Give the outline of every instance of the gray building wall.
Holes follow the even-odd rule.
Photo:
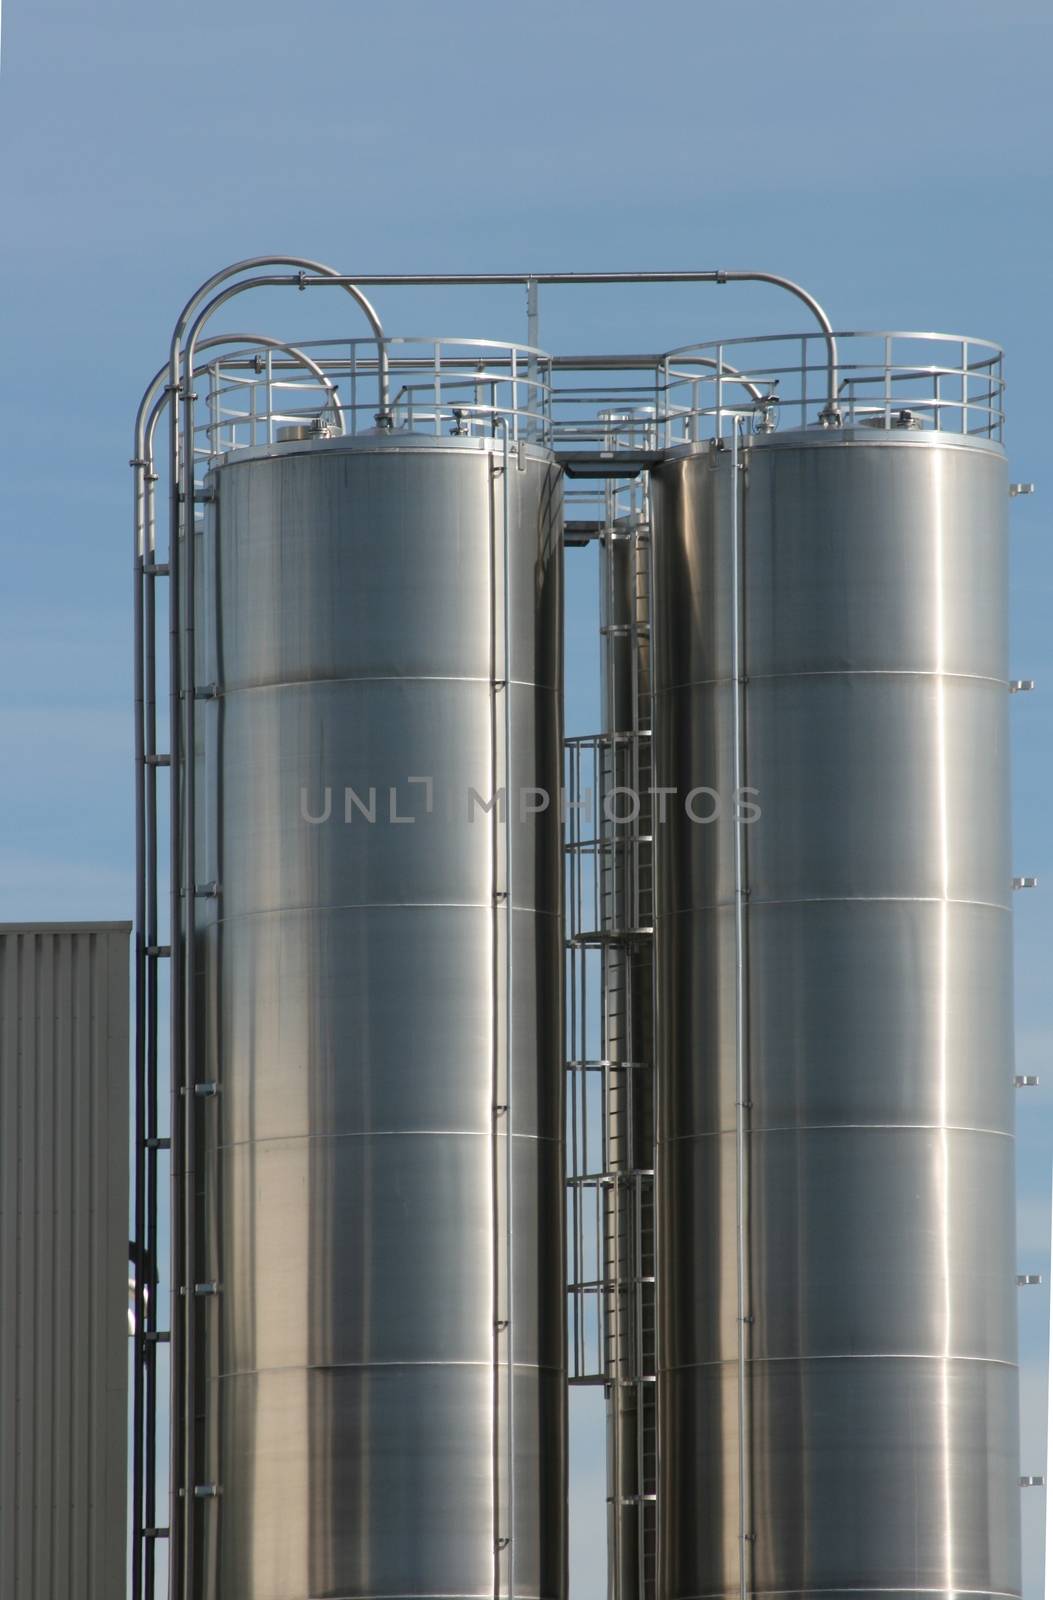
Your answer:
[[[0,1598],[10,1600],[120,1600],[126,1589],[129,1093],[128,1035],[129,923],[0,925]]]

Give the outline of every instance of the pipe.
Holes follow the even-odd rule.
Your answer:
[[[699,283],[762,282],[785,290],[803,303],[818,322],[827,350],[827,398],[821,417],[828,425],[838,425],[840,418],[838,403],[838,351],[832,324],[819,302],[799,284],[783,276],[755,270],[716,269],[697,271],[662,271],[644,272],[412,275],[358,274],[355,283],[379,286],[563,285],[605,285],[659,283]],[[306,279],[304,288],[326,280]],[[331,283],[351,281],[331,277]]]
[[[515,1593],[515,1463],[514,1378],[515,1373],[513,1167],[514,1078],[513,1073],[513,977],[511,687],[512,683],[509,471],[511,459],[508,418],[491,412],[493,426],[502,430],[502,463],[501,470],[503,658],[504,844],[503,856],[505,941],[503,955],[504,1003],[503,1017],[499,1005],[499,921],[500,907],[498,830],[501,818],[497,762],[497,563],[496,526],[491,541],[490,568],[491,648],[494,696],[491,713],[492,755],[491,763],[494,824],[492,853],[494,930],[493,953],[494,1016],[491,1133],[493,1316],[493,1429],[494,1541],[493,1600],[500,1600],[502,1555],[507,1568],[507,1596],[512,1600]],[[505,1405],[509,1414],[506,1429],[507,1519],[502,1533],[500,1423],[500,1343],[503,1330],[506,1349]],[[505,1215],[504,1262],[505,1306],[499,1300],[502,1246],[499,1231],[499,1128],[503,1120],[505,1135],[504,1205]],[[499,1070],[502,1048],[504,1056],[503,1094]]]
[[[506,1228],[507,1364],[508,1538],[508,1600],[515,1597],[516,1443],[514,1396],[515,1353],[514,1149],[513,1142],[514,1098],[513,1041],[513,825],[518,816],[518,803],[513,817],[512,696],[512,671],[510,501],[509,473],[511,464],[508,416],[494,413],[494,426],[503,432],[502,480],[503,620],[504,694],[505,836],[504,865],[505,882],[505,1064]]]
[[[145,1311],[144,1349],[150,1351],[145,1373],[145,1429],[143,1443],[143,1512],[145,1527],[156,1527],[156,1413],[157,1379],[156,1343],[147,1337],[157,1331],[158,1155],[157,1009],[158,987],[157,958],[151,956],[146,963],[146,1123],[147,1147],[145,1154],[146,1190],[145,1206],[147,1258],[150,1264]],[[145,884],[146,948],[155,949],[158,943],[157,848],[157,769],[151,758],[157,754],[156,677],[156,595],[153,574],[149,575],[144,591],[145,749],[146,816],[145,820],[146,879]],[[145,564],[152,567],[156,561],[154,475],[151,467],[144,468],[145,490],[143,532],[143,555]],[[152,1537],[144,1540],[143,1592],[147,1600],[154,1600],[156,1540]]]
[[[156,804],[156,772],[147,768],[145,756],[156,754],[155,700],[153,658],[144,662],[144,637],[154,642],[152,593],[144,621],[144,569],[156,556],[153,535],[155,440],[157,425],[173,391],[163,383],[171,370],[166,365],[156,373],[141,397],[135,420],[133,470],[133,558],[135,567],[136,847],[136,1092],[149,1091],[156,1121],[156,1061],[145,1036],[144,1027],[156,1028],[155,999],[150,1003],[144,1024],[141,995],[148,961],[142,945],[157,945],[156,894],[146,898],[148,846],[152,857],[151,883],[157,867],[155,826],[146,829]],[[144,1409],[138,1374],[145,1346],[142,1296],[140,1291],[136,1341],[140,1348],[133,1389],[134,1600],[142,1593],[143,1497],[147,1502],[147,1516],[152,1515],[154,1465],[149,1448],[154,1433]],[[202,350],[224,344],[254,344],[282,350],[313,373],[328,393],[343,427],[336,386],[313,359],[293,345],[260,334],[219,334],[199,342]],[[136,1243],[142,1247],[146,1207],[139,1198],[146,1184],[156,1187],[144,1171],[143,1140],[137,1111],[136,1136]],[[178,1571],[180,1541],[176,1532],[185,1503],[176,1492],[178,1478],[174,1473],[169,1525],[172,1566]],[[181,1124],[180,1087],[173,1078],[172,1165],[173,1183],[179,1174],[183,1150],[178,1136]],[[178,891],[172,901],[173,1021],[179,1016],[174,990],[178,981],[175,945]],[[175,1358],[179,1345],[179,1317],[174,1314],[171,1335],[173,1342],[172,1383],[182,1383],[181,1364]],[[184,1447],[176,1429],[183,1408],[173,1405],[173,1462]],[[174,830],[178,814],[175,750],[171,750]],[[177,582],[178,539],[170,553],[170,573]],[[150,680],[149,713],[144,710],[144,676]],[[172,711],[172,743],[178,739],[178,716]],[[149,1389],[154,1390],[156,1374],[151,1370]],[[156,1216],[148,1220],[156,1236]],[[151,1123],[149,1135],[156,1138],[156,1127]],[[156,982],[150,979],[151,992],[156,995]],[[153,1566],[151,1546],[147,1566]],[[173,1066],[180,1059],[173,1049]],[[179,846],[173,831],[173,850]],[[150,791],[149,807],[144,789]]]
[[[781,276],[752,270],[734,270],[715,274],[716,283],[737,282],[764,282],[783,289],[797,298],[811,311],[821,329],[827,352],[827,399],[819,419],[829,426],[840,425],[840,412],[838,400],[838,354],[836,340],[831,322],[821,305],[809,292],[792,280]]]
[[[146,906],[147,851],[147,802],[141,791],[143,782],[150,791],[150,817],[154,811],[157,777],[151,767],[144,777],[144,755],[155,753],[155,691],[150,692],[150,730],[144,730],[144,672],[148,672],[151,686],[155,675],[144,662],[144,626],[149,630],[150,643],[154,638],[154,606],[150,597],[149,614],[144,625],[144,568],[156,555],[152,535],[154,494],[155,431],[173,391],[164,384],[172,368],[163,365],[150,381],[141,399],[134,424],[133,556],[136,579],[134,636],[136,640],[136,665],[134,669],[136,708],[136,882],[136,1078],[136,1087],[146,1071],[146,1087],[155,1103],[157,1053],[149,1048],[155,1021],[155,1003],[146,1014],[151,1019],[147,1028],[141,1015],[141,992],[148,957],[138,957],[146,914],[146,944],[157,944],[157,903],[151,895],[149,911]],[[153,1431],[144,1415],[144,1404],[137,1385],[133,1395],[134,1415],[133,1430],[134,1555],[133,1584],[134,1600],[141,1594],[142,1522],[142,1496],[146,1496],[148,1515],[152,1514],[154,1463],[148,1454]],[[212,349],[220,344],[252,344],[282,350],[306,367],[329,394],[343,425],[336,387],[313,359],[291,344],[259,334],[216,334],[200,342],[200,349]],[[173,789],[173,869],[178,843],[178,754],[178,697],[175,693],[171,715],[171,785]],[[176,1533],[187,1500],[177,1495],[179,1475],[173,1473],[170,1516],[171,1564],[178,1571],[181,1542]],[[173,1183],[181,1172],[182,1149],[180,1135],[182,1118],[178,1084],[173,1076],[173,1114],[171,1118]],[[156,1187],[143,1170],[141,1130],[136,1122],[136,1235],[142,1244],[140,1191],[147,1181],[151,1190]],[[173,897],[173,951],[171,977],[173,984],[173,1027],[179,1027],[177,952],[178,941],[178,896]],[[178,1430],[183,1406],[173,1405],[173,1462],[182,1459],[182,1441]],[[173,1363],[173,1386],[182,1380],[181,1364],[176,1360],[179,1344],[179,1315],[173,1315]],[[178,537],[170,550],[170,575],[173,580],[173,600],[179,600],[174,584],[178,579]],[[149,827],[149,847],[155,862],[157,843],[154,826]],[[146,1451],[142,1450],[142,1430],[146,1427]],[[180,1254],[173,1239],[173,1257],[177,1262]],[[149,1136],[157,1137],[157,1127],[150,1125]],[[173,1067],[180,1059],[173,1045]],[[150,1389],[155,1388],[155,1373],[151,1374]],[[140,1329],[136,1337],[146,1350]],[[178,685],[178,675],[173,673],[173,685]],[[155,995],[155,980],[149,990]],[[172,654],[178,642],[173,638]],[[155,1235],[155,1217],[151,1228]],[[145,1320],[139,1314],[138,1325]]]
[[[197,1024],[195,978],[196,936],[196,800],[193,770],[196,731],[195,662],[196,651],[194,395],[192,388],[196,337],[210,316],[228,299],[267,280],[258,277],[223,288],[206,302],[186,331],[186,321],[211,287],[242,269],[235,267],[217,275],[195,295],[177,321],[170,352],[169,384],[173,402],[170,409],[171,492],[170,551],[173,651],[172,818],[173,906],[183,906],[179,943],[173,938],[173,1060],[181,1063],[181,1163],[172,1170],[181,1177],[178,1200],[173,1206],[173,1235],[179,1227],[182,1300],[182,1400],[180,1480],[183,1486],[182,1581],[188,1600],[195,1576],[196,1433],[197,1335],[195,1196],[196,1137],[198,1114],[195,1052]],[[181,765],[175,748],[180,708],[185,765],[180,808],[179,778]],[[178,553],[180,526],[184,537],[184,571],[179,572]],[[180,346],[185,331],[185,352]]]
[[[327,391],[339,418],[342,431],[344,426],[337,385],[313,359],[299,347],[265,335],[252,333],[222,333],[198,340],[197,352],[223,345],[254,345],[283,351],[292,358],[292,365],[303,365],[317,378]],[[140,452],[150,470],[154,459],[154,444],[157,424],[168,402],[168,392],[160,392],[168,372],[167,365],[157,372],[144,394],[141,412],[152,399],[153,404],[142,425],[142,444]],[[208,370],[208,363],[194,370],[195,377]],[[232,361],[237,361],[239,353],[235,352]]]
[[[295,362],[306,367],[325,389],[338,423],[341,436],[346,433],[337,385],[312,358],[298,348],[278,340],[260,335],[231,335],[216,336],[212,339],[203,341],[198,346],[199,350],[210,344],[221,343],[255,343],[270,349],[280,349],[292,356]],[[210,427],[209,435],[210,445],[215,448]]]
[[[382,323],[374,307],[355,282],[323,264],[297,257],[275,256],[248,258],[214,274],[200,286],[185,304],[175,324],[170,351],[170,381],[177,383],[180,347],[192,317],[211,292],[232,278],[258,267],[287,266],[299,269],[295,276],[258,276],[238,283],[213,299],[197,317],[194,328],[199,329],[215,309],[227,299],[250,288],[268,286],[290,286],[303,289],[311,283],[332,282],[345,289],[362,309],[377,341],[380,371],[378,420],[388,419],[388,360]],[[192,330],[188,343],[192,350],[195,335]],[[318,278],[307,279],[307,272],[321,274]]]
[[[734,674],[733,749],[735,924],[735,1079],[737,1386],[737,1410],[739,1441],[739,1600],[747,1600],[751,1591],[752,1541],[750,1493],[750,1418],[748,1374],[750,1313],[748,1309],[749,1271],[747,1234],[749,1197],[749,1158],[746,1124],[748,1099],[746,933],[746,877],[744,825],[738,814],[739,798],[745,782],[744,721],[743,699],[745,682],[743,552],[746,519],[740,501],[739,477],[741,462],[740,419],[734,418],[732,432],[732,555],[731,578],[732,653]]]
[[[147,1060],[144,1007],[145,1001],[145,873],[137,871],[135,889],[134,969],[135,973],[134,1019],[134,1128],[135,1146],[134,1169],[135,1305],[133,1336],[133,1439],[132,1444],[133,1536],[132,1600],[142,1600],[144,1363],[145,1333],[144,1261],[146,1162],[146,1134],[145,1111]],[[145,468],[139,455],[133,468],[134,532],[133,578],[134,700],[135,825],[137,848],[145,833],[146,796],[144,654],[143,553],[140,547],[140,533],[145,521]]]

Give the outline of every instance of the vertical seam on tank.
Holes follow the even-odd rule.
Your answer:
[[[951,1479],[952,1429],[949,1366],[951,1354],[952,1311],[950,1240],[950,1153],[947,1130],[949,1009],[948,1004],[949,962],[949,906],[950,878],[946,688],[942,671],[936,680],[937,794],[940,829],[939,977],[938,1035],[939,1039],[939,1138],[942,1202],[942,1220],[940,1262],[944,1324],[944,1342],[941,1369],[941,1442],[943,1451],[944,1581],[947,1588],[953,1588],[955,1563],[952,1483]],[[933,462],[937,486],[933,501],[934,516],[935,644],[938,666],[942,668],[946,650],[944,594],[945,547],[941,476],[938,455]]]
[[[498,845],[496,803],[497,778],[496,633],[496,548],[497,526],[494,477],[491,462],[487,471],[490,521],[489,558],[490,707],[491,835],[491,1242],[492,1302],[491,1306],[492,1364],[491,1404],[492,1546],[492,1582],[493,1600],[499,1600],[500,1582],[500,1494],[501,1490],[499,1412],[500,1365],[499,1360],[499,1173],[497,1123],[497,1107],[499,1095],[499,1020],[497,1003],[499,952],[499,921],[497,891]]]
[[[734,786],[732,820],[736,884],[735,913],[736,971],[736,1247],[739,1463],[739,1587],[741,1600],[745,1600],[752,1587],[752,1488],[751,1413],[748,1368],[750,1357],[749,1213],[748,1042],[748,867],[745,825],[739,818],[739,796],[746,772],[746,662],[744,578],[745,537],[744,476],[741,428],[737,416],[732,423],[731,479],[733,572],[732,600],[733,618],[734,741]]]

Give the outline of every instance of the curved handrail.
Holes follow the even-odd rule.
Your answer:
[[[832,323],[818,300],[796,282],[783,276],[752,270],[717,271],[715,282],[764,282],[783,289],[794,296],[807,306],[819,324],[827,351],[827,392],[826,403],[819,419],[832,427],[840,424],[840,413],[838,399],[838,346]]]
[[[173,382],[178,382],[178,362],[180,346],[192,316],[212,290],[243,273],[262,267],[288,266],[298,269],[295,277],[257,277],[236,285],[231,292],[210,302],[212,311],[233,293],[239,293],[252,287],[285,285],[305,288],[307,281],[306,273],[312,272],[337,283],[347,291],[364,312],[377,342],[381,369],[380,384],[380,408],[383,415],[387,409],[386,357],[383,328],[377,312],[362,290],[350,279],[325,264],[294,256],[262,256],[245,259],[220,270],[200,285],[181,310],[174,326],[170,351],[170,374]],[[194,326],[198,330],[207,317],[198,316]]]
[[[194,1195],[185,1175],[195,1161],[195,1076],[196,1000],[194,987],[196,882],[195,797],[193,783],[183,783],[183,749],[194,749],[196,702],[192,679],[195,656],[195,607],[193,513],[195,486],[192,377],[196,342],[207,321],[223,303],[251,288],[274,285],[305,286],[307,272],[317,272],[325,282],[340,276],[327,266],[300,257],[251,257],[215,273],[192,294],[175,321],[169,353],[171,506],[170,574],[174,599],[170,646],[170,765],[172,836],[170,889],[173,914],[171,976],[171,1050],[173,1089],[180,1094],[173,1126],[172,1171],[179,1198],[172,1208],[173,1256],[181,1262],[184,1293],[178,1343],[173,1349],[172,1371],[180,1370],[178,1392],[173,1394],[170,1555],[176,1580],[193,1570],[195,1536],[193,1466],[195,1359],[191,1322],[195,1303],[190,1289],[195,1279]],[[381,425],[386,425],[386,355],[380,317],[362,292],[348,280],[342,284],[364,311],[377,338],[380,366]],[[273,266],[296,268],[295,278],[265,273],[246,278],[242,274]],[[187,532],[182,562],[179,550],[180,527]],[[186,916],[180,925],[179,906]]]
[[[344,427],[337,385],[304,348],[266,335],[240,332],[213,335],[198,342],[197,349],[202,351],[226,344],[234,346],[258,346],[282,351],[304,366],[326,390],[333,403],[342,431]],[[158,420],[168,402],[168,393],[157,396],[169,371],[167,365],[159,369],[144,392],[136,422],[136,452],[152,461],[152,446]],[[193,376],[206,368],[198,368]]]

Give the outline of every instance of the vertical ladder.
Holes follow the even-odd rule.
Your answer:
[[[608,1406],[608,1589],[611,1600],[652,1600],[655,1594],[657,1486],[655,1315],[653,873],[650,648],[650,498],[648,480],[612,479],[604,483],[601,557],[604,732],[568,742],[567,875],[568,1020],[572,1030],[568,1051],[568,1214],[571,1383],[603,1384]],[[654,441],[652,417],[621,413],[608,416],[605,448],[648,449]]]

